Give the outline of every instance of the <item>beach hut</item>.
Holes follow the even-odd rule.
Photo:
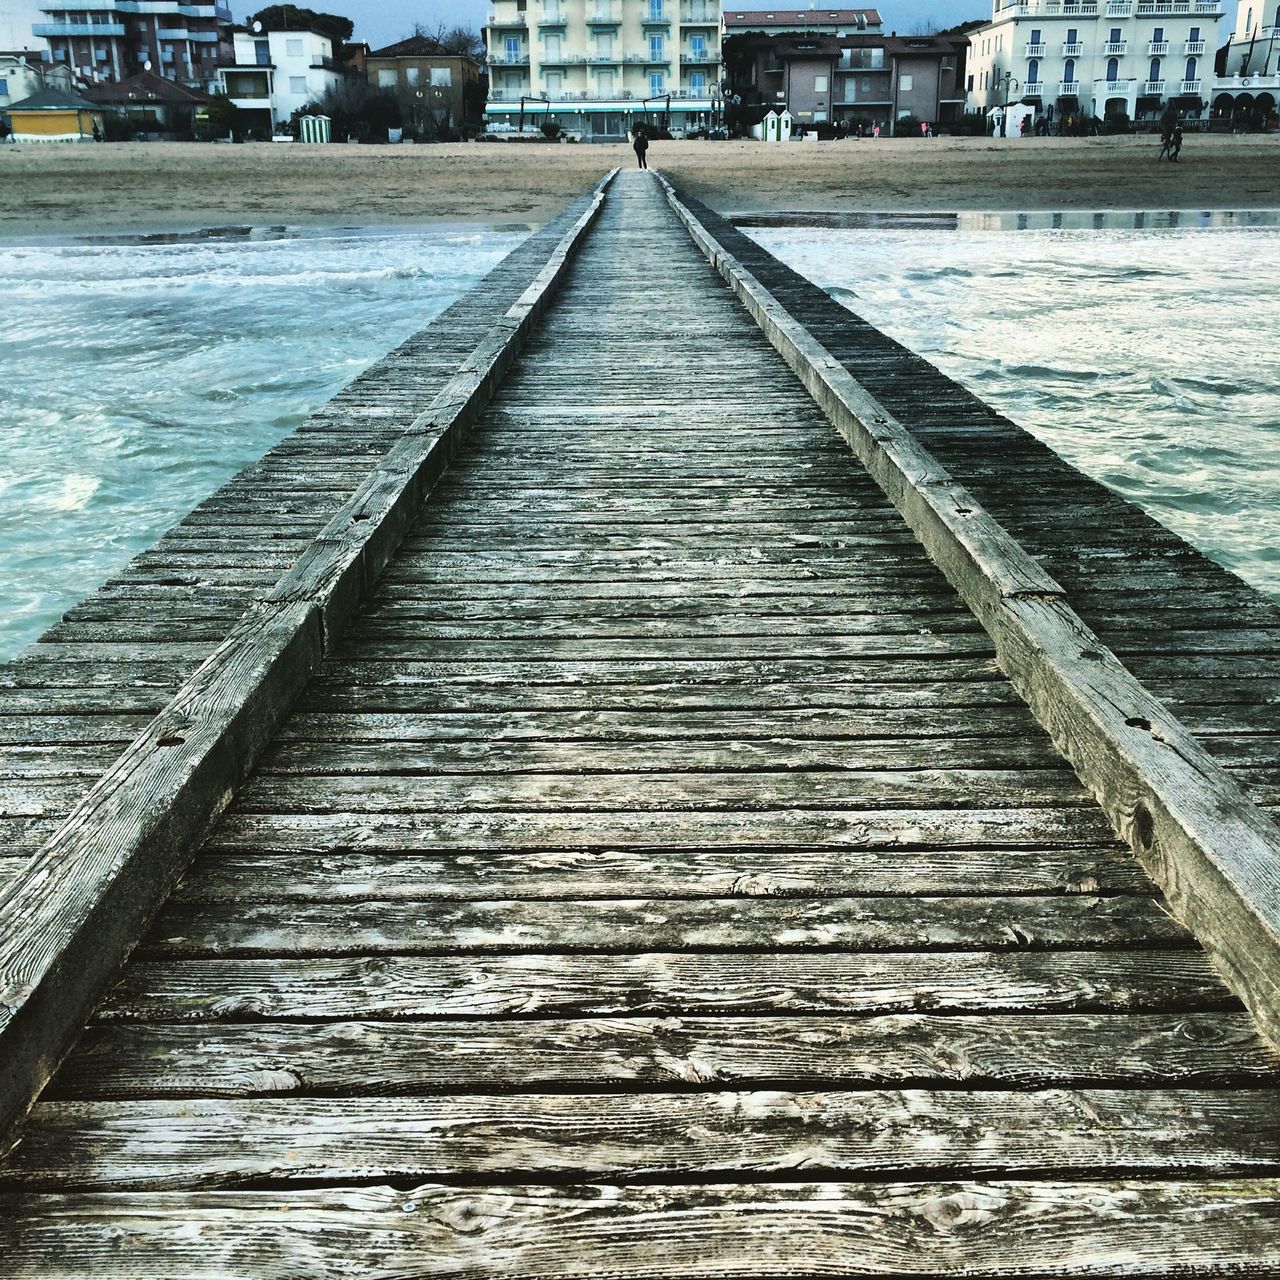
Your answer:
[[[93,140],[102,136],[102,112],[98,106],[74,94],[45,86],[7,109],[15,141],[20,142]]]
[[[784,109],[780,112],[770,109],[759,123],[751,128],[752,137],[766,141],[789,141],[792,135],[793,119],[790,112]]]
[[[302,116],[299,121],[300,131],[300,141],[304,143],[329,143],[331,139],[331,119],[326,115],[319,114],[308,116]]]

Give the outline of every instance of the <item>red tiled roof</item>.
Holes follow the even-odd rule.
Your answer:
[[[176,105],[202,105],[209,101],[209,95],[197,89],[187,87],[153,73],[145,71],[117,82],[99,82],[86,86],[82,91],[84,97],[97,104],[126,103],[133,101],[158,101]]]

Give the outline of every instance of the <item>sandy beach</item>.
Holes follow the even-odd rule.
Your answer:
[[[0,146],[0,235],[7,238],[200,228],[230,224],[379,225],[441,221],[540,222],[613,165],[635,164],[627,146],[508,143],[428,146],[347,146],[164,144]],[[1180,165],[1156,162],[1157,141],[1150,135],[1088,139],[894,139],[786,144],[687,142],[656,143],[649,161],[721,213],[1106,209],[1254,209],[1280,206],[1280,137],[1190,134]]]

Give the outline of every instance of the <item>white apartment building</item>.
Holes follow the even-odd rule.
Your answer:
[[[497,0],[485,29],[491,85],[486,111],[489,121],[538,121],[549,116],[568,129],[580,130],[586,138],[615,139],[623,136],[635,120],[668,110],[671,127],[698,127],[720,109],[720,10],[715,0]]]
[[[1235,128],[1252,129],[1273,126],[1280,100],[1280,0],[1239,0],[1223,72],[1213,80],[1210,111],[1215,122]]]
[[[312,30],[234,31],[234,64],[219,67],[220,88],[245,112],[248,127],[268,135],[276,125],[288,121],[296,110],[318,100],[326,90],[343,82],[343,73],[329,36]]]
[[[1221,0],[1006,0],[997,0],[991,23],[969,33],[966,110],[984,112],[1011,101],[1032,104],[1051,117],[1080,113],[1101,118],[1124,115],[1132,119],[1158,117],[1171,101],[1186,115],[1200,115],[1206,105],[1212,80],[1218,22],[1223,12]]]

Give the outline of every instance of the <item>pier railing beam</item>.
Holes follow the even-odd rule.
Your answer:
[[[101,995],[186,867],[202,835],[247,775],[290,707],[394,553],[423,498],[446,466],[557,289],[571,259],[598,214],[614,170],[596,186],[587,208],[562,237],[534,279],[264,600],[253,605],[171,701],[123,752],[0,896],[0,1140],[10,1134],[55,1069]]]
[[[1003,671],[1164,893],[1179,921],[1190,929],[1271,1042],[1280,1046],[1280,829],[1071,609],[1063,589],[896,418],[721,244],[663,176],[657,174],[679,219],[892,502],[991,637]]]

